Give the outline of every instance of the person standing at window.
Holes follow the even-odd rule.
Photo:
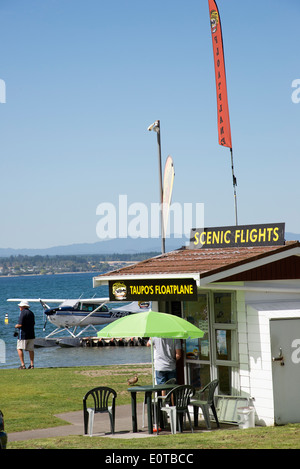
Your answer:
[[[154,337],[148,341],[147,345],[150,346],[152,341],[154,352],[154,366],[155,370],[156,384],[163,384],[167,381],[173,378],[177,378],[176,363],[181,357],[182,352],[181,348],[181,342],[179,339],[165,338],[160,338]]]

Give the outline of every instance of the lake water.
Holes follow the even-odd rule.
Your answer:
[[[85,273],[83,274],[67,274],[12,277],[0,277],[0,368],[17,368],[20,364],[16,348],[17,338],[13,337],[15,324],[17,324],[19,315],[19,308],[15,302],[7,302],[7,298],[69,298],[107,297],[109,287],[103,286],[93,289],[92,280],[96,273]],[[55,347],[35,349],[35,367],[57,367],[102,365],[136,363],[151,363],[151,357],[149,347],[85,347],[67,348]],[[35,331],[36,337],[46,337],[55,327],[48,321],[44,332],[44,318],[42,306],[38,303],[31,303],[30,308],[35,313]],[[25,364],[29,365],[28,352],[25,352]],[[8,316],[8,324],[4,324],[6,312]],[[87,334],[97,335],[88,331]]]

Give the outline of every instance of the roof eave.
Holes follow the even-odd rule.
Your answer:
[[[122,279],[127,280],[142,280],[163,279],[186,278],[192,278],[196,280],[198,286],[202,287],[213,282],[219,282],[231,276],[289,257],[295,255],[300,256],[300,244],[298,242],[292,244],[283,246],[273,251],[266,252],[258,255],[252,258],[247,258],[241,261],[234,263],[205,272],[201,274],[199,271],[191,272],[179,272],[170,274],[166,273],[133,274],[123,273],[121,268],[115,275],[112,272],[108,275],[102,274],[101,276],[93,278],[93,288],[103,285],[107,285],[109,281],[114,281]]]
[[[131,275],[119,275],[121,274],[107,276],[95,277],[93,279],[93,288],[103,285],[107,285],[109,281],[116,281],[121,279],[126,280],[134,281],[135,280],[142,280],[175,279],[192,279],[196,281],[197,285],[201,284],[200,283],[200,274],[197,272],[193,273],[174,273],[170,274],[164,273],[159,274],[155,273],[155,274]]]
[[[281,260],[291,256],[300,255],[300,247],[298,246],[294,247],[290,245],[290,249],[285,248],[274,253],[273,252],[265,253],[259,256],[254,259],[247,259],[241,263],[238,263],[238,265],[220,268],[215,270],[216,271],[207,272],[201,275],[200,285],[203,286],[210,283],[215,282],[221,281],[225,278],[245,272],[245,271],[254,269],[261,266]]]

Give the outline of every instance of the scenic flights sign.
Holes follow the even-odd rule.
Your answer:
[[[194,229],[191,230],[189,249],[210,248],[242,247],[261,246],[267,246],[284,245],[285,226],[284,222],[275,224],[253,225],[241,225],[225,227]]]
[[[131,301],[140,301],[147,300],[147,301],[163,299],[164,301],[173,300],[184,300],[197,301],[197,288],[195,280],[189,278],[187,279],[176,279],[128,280],[109,281],[109,297],[112,302],[118,300],[122,301],[126,300]]]

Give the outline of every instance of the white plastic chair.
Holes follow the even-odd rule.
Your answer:
[[[166,412],[169,417],[170,421],[171,432],[172,434],[176,434],[176,429],[177,417],[176,406],[171,406],[167,405],[160,408],[162,409],[159,410]]]

